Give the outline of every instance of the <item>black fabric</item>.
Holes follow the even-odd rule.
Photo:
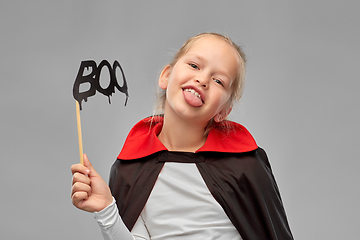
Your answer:
[[[164,163],[168,161],[179,162],[196,163],[200,173],[211,193],[221,206],[244,240],[264,240],[268,239],[275,240],[282,240],[293,239],[287,220],[277,185],[264,149],[259,148],[254,151],[243,153],[223,153],[209,152],[191,153],[162,151],[141,159],[129,161],[116,160],[111,169],[109,186],[117,202],[119,212],[126,226],[131,230],[145,205]]]

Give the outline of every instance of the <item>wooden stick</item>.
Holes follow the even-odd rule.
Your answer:
[[[76,112],[77,120],[78,136],[79,146],[80,162],[83,166],[84,165],[83,158],[83,153],[82,136],[81,127],[80,110],[79,103],[80,102],[76,101]]]

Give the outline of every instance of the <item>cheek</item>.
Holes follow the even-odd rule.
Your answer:
[[[169,81],[167,85],[167,88],[165,89],[167,98],[169,99],[173,99],[176,95],[180,93],[179,88],[174,83],[174,79],[169,79]]]
[[[181,86],[184,82],[186,78],[185,79],[185,74],[181,71],[173,70],[172,74],[173,75],[169,76],[168,81],[167,88],[171,90],[168,91],[172,91],[179,90]]]
[[[223,91],[221,95],[219,101],[220,99],[219,103],[220,102],[223,104],[228,103],[230,99],[231,94],[230,91]]]

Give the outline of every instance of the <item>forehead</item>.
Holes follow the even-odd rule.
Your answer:
[[[240,64],[240,58],[239,54],[235,48],[226,41],[216,36],[204,36],[194,41],[189,47],[188,51],[183,56],[194,56],[196,57],[214,64],[215,66],[224,70],[226,69],[231,72],[230,74],[233,79],[235,78],[239,70]]]

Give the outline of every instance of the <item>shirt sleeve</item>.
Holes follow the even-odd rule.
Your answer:
[[[123,222],[118,212],[118,210],[115,203],[115,199],[113,197],[113,202],[107,207],[101,211],[99,212],[94,212],[94,217],[96,220],[99,226],[104,240],[134,240],[143,239],[141,238],[135,238],[132,234],[127,228]]]

